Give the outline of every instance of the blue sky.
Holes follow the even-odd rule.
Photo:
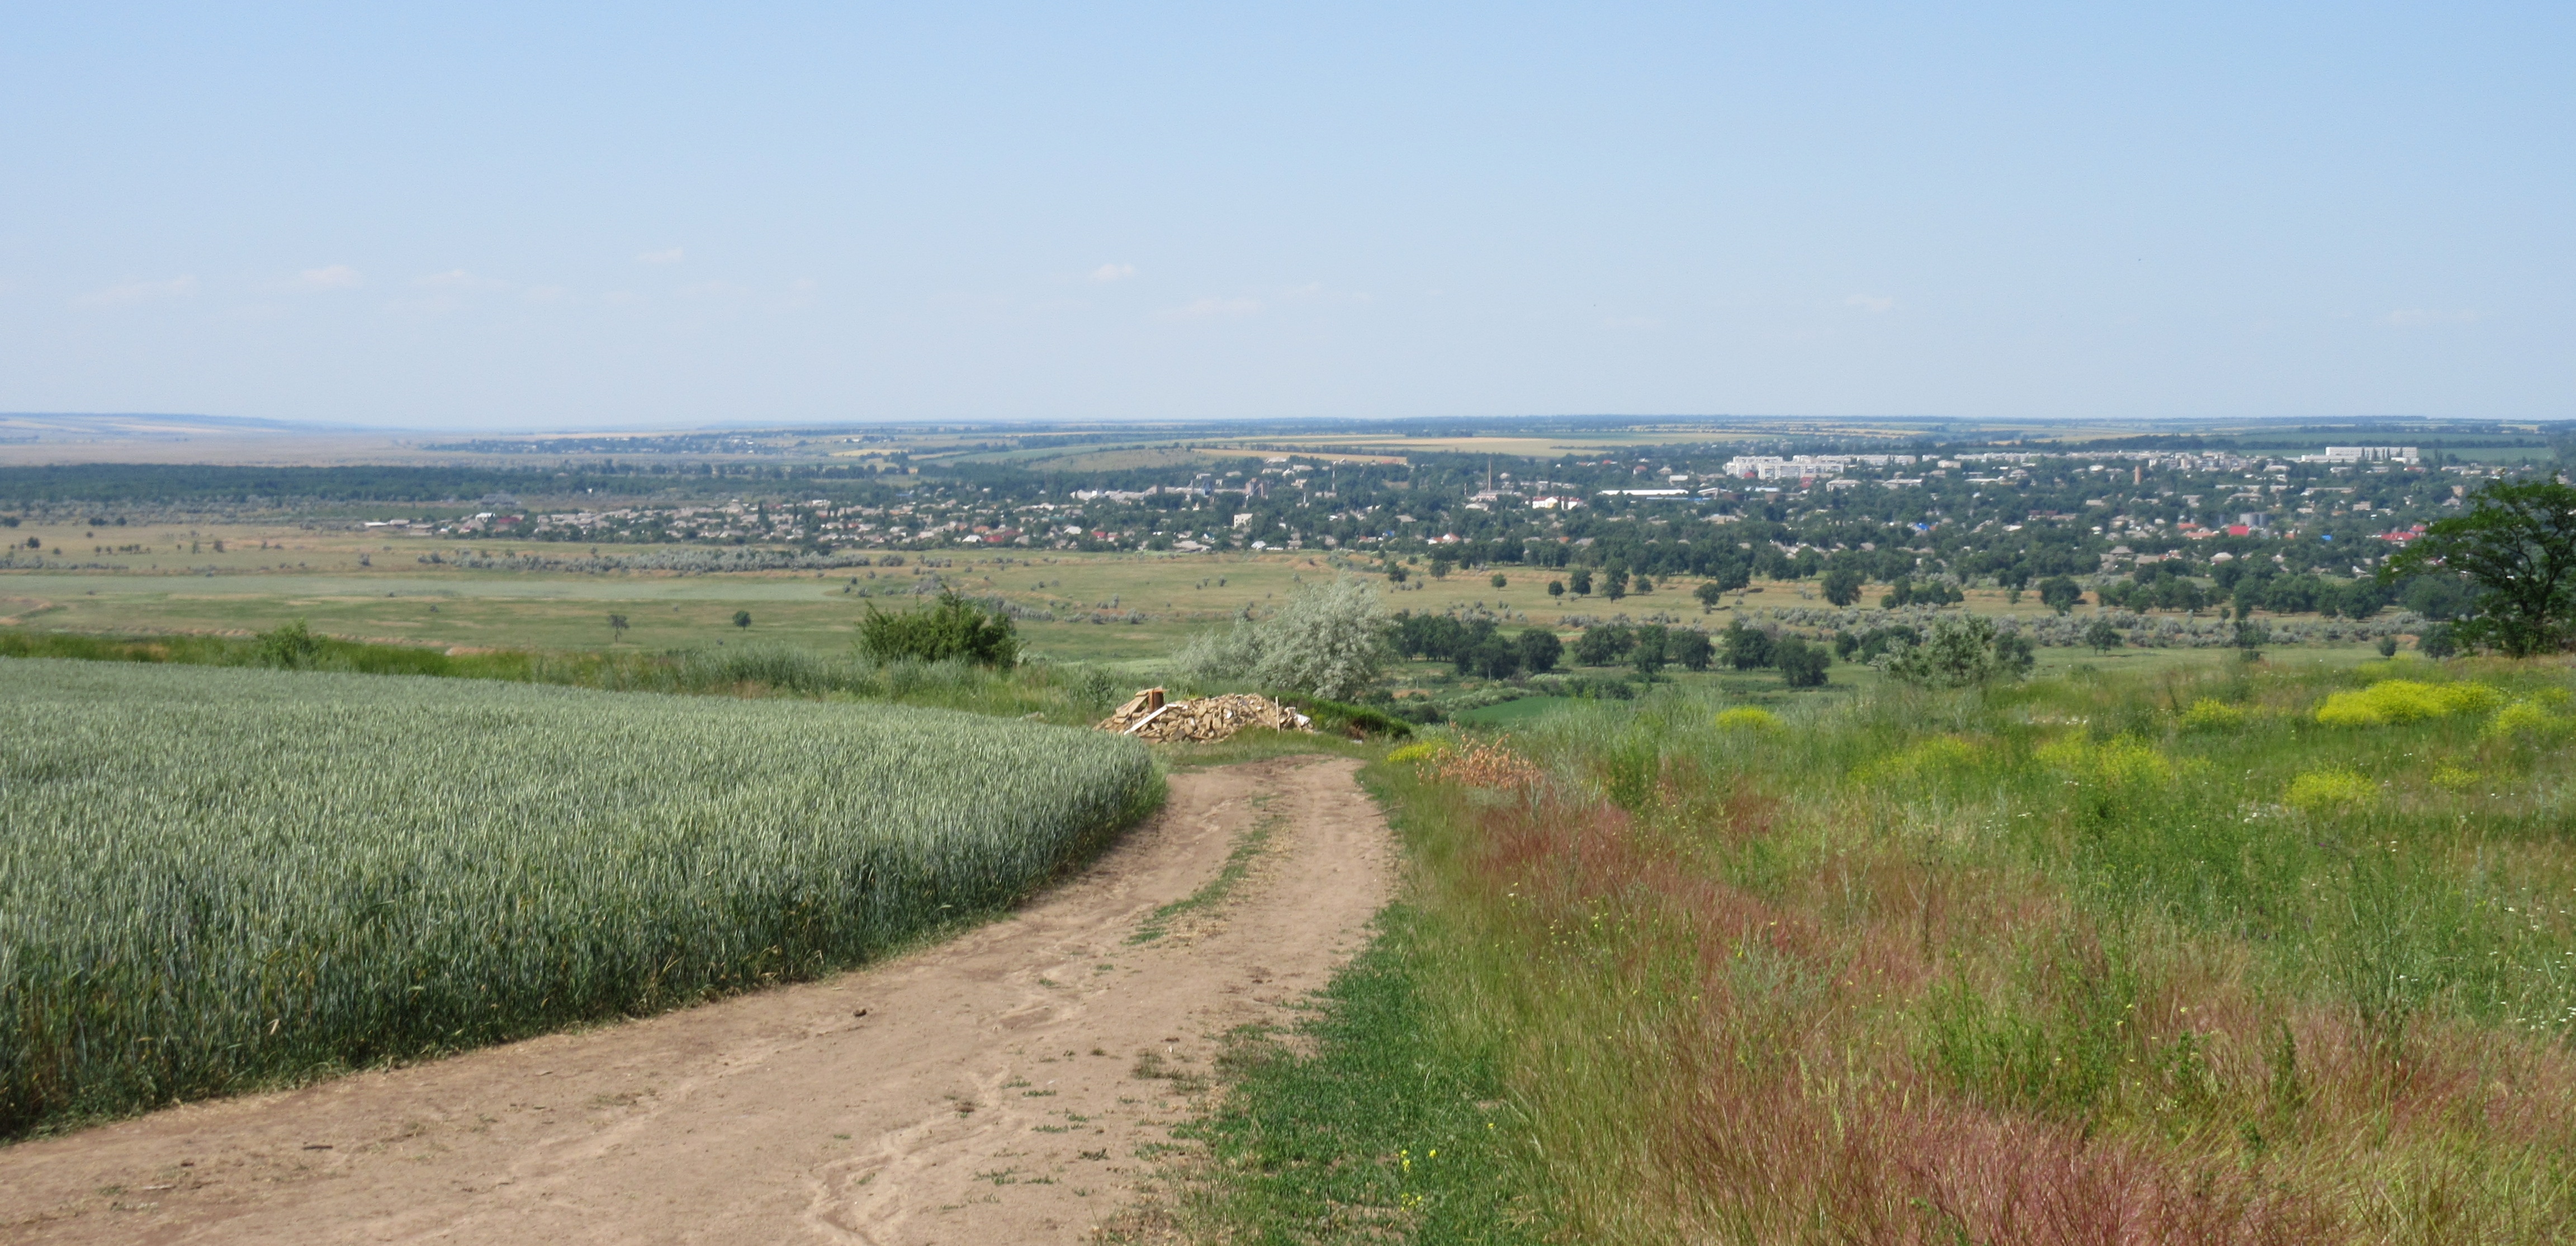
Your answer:
[[[193,412],[441,428],[540,428],[771,421],[1662,413],[2163,417],[2377,414],[2576,417],[2576,7],[2557,5],[626,6],[16,6],[0,12],[0,410]]]

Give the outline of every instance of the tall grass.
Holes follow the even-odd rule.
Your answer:
[[[1885,688],[1841,709],[1789,710],[1767,725],[1692,696],[1660,696],[1631,712],[1571,709],[1479,754],[1460,745],[1379,768],[1422,862],[1422,979],[1463,1051],[1501,1050],[1523,1176],[1572,1240],[2113,1242],[2522,1241],[2576,1237],[2576,813],[2567,784],[2571,728],[2563,667],[2470,667],[2475,682],[2400,662],[2342,676],[2245,669],[1946,693]],[[2440,712],[2355,714],[2351,706],[2404,703]],[[2370,694],[2367,684],[2402,672],[2421,682]]]
[[[432,648],[315,638],[319,643],[302,668],[327,672],[414,675],[545,684],[619,691],[730,695],[783,695],[822,699],[885,700],[1015,717],[1035,714],[1044,720],[1069,725],[1097,720],[1125,696],[1127,686],[1097,667],[1030,662],[1002,671],[961,660],[876,662],[777,645],[752,644],[660,652],[445,651]],[[115,637],[53,632],[0,631],[0,657],[60,658],[152,664],[260,666],[265,656],[257,639],[194,635]]]
[[[1140,814],[1160,791],[1143,747],[1095,733],[895,706],[640,696],[472,681],[0,659],[0,1133],[20,1133],[50,1120],[215,1094],[326,1069],[433,1053],[820,973],[1010,902]]]

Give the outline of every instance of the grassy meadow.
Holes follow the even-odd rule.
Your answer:
[[[904,554],[904,567],[698,574],[460,567],[463,556],[577,558],[591,546],[520,540],[451,541],[244,523],[199,529],[98,531],[66,526],[18,528],[73,557],[121,569],[0,571],[0,634],[244,638],[298,618],[339,641],[430,649],[461,657],[490,653],[590,655],[613,666],[750,647],[846,661],[866,609],[908,609],[935,582],[978,597],[1000,597],[1023,609],[1017,629],[1034,656],[1102,669],[1133,685],[1156,678],[1160,662],[1196,632],[1223,626],[1245,609],[1274,610],[1306,582],[1376,565],[1374,558],[1318,550],[1215,554],[936,551]],[[1583,619],[1665,617],[1720,630],[1741,612],[1761,622],[1772,608],[1824,606],[1813,583],[1763,582],[1707,611],[1691,595],[1698,582],[1682,576],[1617,602],[1546,595],[1552,572],[1505,568],[1499,590],[1488,572],[1431,577],[1420,563],[1402,587],[1379,582],[1388,610],[1493,612],[1507,616],[1506,630],[1545,625],[1570,637]],[[2214,650],[2130,648],[2099,655],[2087,648],[2042,648],[2042,670],[2207,667],[2229,657]],[[1684,686],[1754,697],[1779,691],[1776,673],[1665,673]],[[1401,666],[1393,683],[1442,695],[1462,686],[1444,663]],[[2034,597],[2013,604],[2001,590],[1969,589],[1963,609],[1982,614],[2038,613]],[[2373,656],[2365,644],[2287,646],[2281,658],[2349,663]],[[1866,665],[1836,664],[1831,695],[1872,687],[1878,676]],[[683,548],[607,544],[601,553],[646,556]],[[151,553],[119,555],[108,541],[138,542]]]
[[[1685,690],[1626,705],[1583,704],[1398,749],[1370,773],[1397,813],[1415,868],[1395,961],[1363,964],[1299,1055],[1254,1042],[1242,1100],[1214,1121],[1215,1170],[1198,1210],[1243,1241],[1307,1241],[1318,1217],[1398,1227],[1412,1240],[1641,1242],[2504,1242],[2576,1237],[2576,796],[2567,781],[2576,717],[2564,664],[2400,660],[2336,666],[2222,662],[1944,693],[1890,685],[1767,708]],[[1370,1044],[1410,1053],[1363,1104],[1318,1093],[1319,1075],[1368,1076]],[[1470,1184],[1422,1159],[1433,1149],[1476,1170]]]
[[[0,1135],[380,1061],[416,1057],[822,973],[1009,904],[1142,814],[1161,791],[1146,750],[1131,741],[1042,725],[891,705],[637,695],[459,679],[0,657],[0,1125]]]

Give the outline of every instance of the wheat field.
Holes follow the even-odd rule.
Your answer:
[[[1130,823],[1157,799],[1161,788],[1142,746],[1093,733],[900,706],[670,697],[426,678],[0,659],[0,1135],[391,1059],[412,1058],[822,973],[1011,902]]]

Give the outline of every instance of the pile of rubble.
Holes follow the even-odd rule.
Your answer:
[[[1135,698],[1098,724],[1098,728],[1154,742],[1225,740],[1240,730],[1256,727],[1287,731],[1313,731],[1311,718],[1270,698],[1249,694],[1231,694],[1188,700],[1167,700],[1164,689],[1154,688],[1141,691]]]

